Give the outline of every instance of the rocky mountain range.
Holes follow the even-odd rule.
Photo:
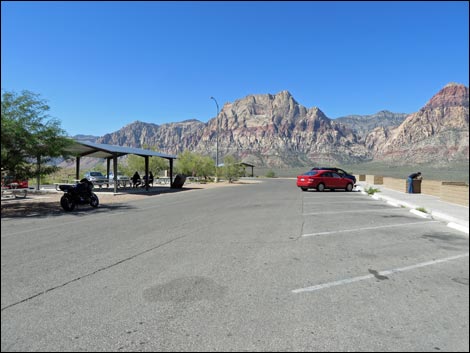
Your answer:
[[[307,108],[298,103],[287,90],[274,94],[250,95],[223,106],[217,119],[213,118],[206,123],[196,120],[190,120],[160,125],[136,121],[115,132],[97,138],[95,142],[141,148],[147,144],[164,153],[179,154],[186,149],[215,157],[217,122],[219,123],[219,162],[226,155],[234,155],[237,159],[262,167],[296,167],[327,163],[348,163],[378,160],[392,162],[396,164],[423,163],[444,163],[469,160],[469,90],[466,86],[452,83],[447,85],[434,96],[416,113],[408,114],[383,111],[373,115],[363,116],[352,115],[331,120],[317,107]]]
[[[469,88],[462,85],[448,84],[437,94],[431,98],[424,107],[417,112],[409,115],[397,128],[389,129],[387,138],[380,142],[381,148],[373,155],[374,159],[387,161],[404,160],[409,160],[419,164],[426,163],[432,163],[436,165],[446,165],[448,161],[469,161]]]
[[[378,127],[391,128],[399,126],[406,118],[410,114],[402,113],[395,113],[385,110],[372,115],[351,115],[343,117],[336,118],[334,122],[340,123],[352,129],[361,139],[365,139],[371,131]]]

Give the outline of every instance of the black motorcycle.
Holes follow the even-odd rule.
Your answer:
[[[96,194],[92,192],[93,186],[92,182],[85,178],[85,179],[80,180],[80,182],[74,185],[59,185],[60,190],[64,191],[65,193],[60,200],[60,203],[63,209],[68,212],[73,211],[77,205],[88,204],[94,208],[98,207],[99,203],[99,200]]]

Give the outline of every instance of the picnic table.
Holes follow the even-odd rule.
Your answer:
[[[22,198],[26,198],[28,189],[23,188],[19,189],[15,188],[8,188],[2,187],[1,190],[1,199],[5,199]]]
[[[168,177],[158,177],[154,179],[154,182],[161,184],[170,184],[170,178]]]

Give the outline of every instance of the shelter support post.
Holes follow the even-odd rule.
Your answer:
[[[78,155],[76,158],[76,172],[75,179],[78,180],[80,179],[80,158]]]
[[[110,162],[112,157],[107,157],[106,160],[107,161],[106,176],[108,179],[109,182],[110,166]]]
[[[117,162],[117,156],[115,153],[113,156],[113,169],[114,189],[114,193],[117,193],[118,181],[118,176],[117,171],[118,167]],[[109,164],[108,166],[108,179],[109,177]]]
[[[149,157],[147,156],[145,156],[145,187],[148,192],[149,189]]]
[[[174,187],[173,186],[173,159],[169,159],[170,169],[169,175],[170,179],[170,188]]]

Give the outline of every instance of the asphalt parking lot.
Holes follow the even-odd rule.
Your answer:
[[[254,184],[162,195],[124,204],[101,205],[97,213],[85,208],[79,212],[24,219],[2,219],[1,351],[379,351],[468,351],[469,338],[468,237],[440,222],[419,217],[400,207],[394,207],[357,192],[301,192],[295,185],[295,180],[275,179]]]

